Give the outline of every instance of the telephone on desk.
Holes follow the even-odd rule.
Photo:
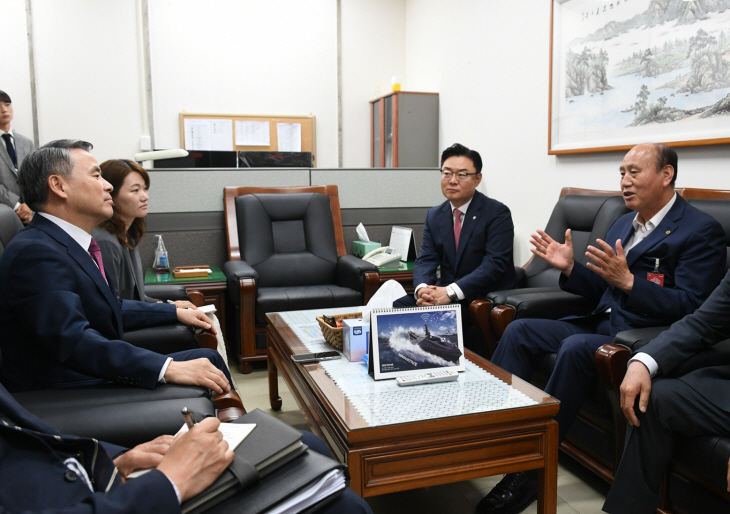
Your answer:
[[[367,261],[381,268],[386,267],[394,267],[398,265],[401,259],[401,255],[397,253],[393,247],[388,246],[378,248],[370,252],[363,256],[363,260]]]

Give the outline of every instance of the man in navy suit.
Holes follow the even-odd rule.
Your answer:
[[[488,197],[476,190],[481,181],[482,160],[478,152],[459,144],[454,144],[441,154],[441,189],[447,200],[442,204],[429,210],[426,217],[420,253],[414,264],[413,279],[416,285],[414,294],[403,297],[394,302],[393,307],[406,307],[418,305],[441,305],[457,302],[462,306],[462,319],[468,347],[482,354],[480,338],[472,333],[468,306],[477,296],[491,291],[512,288],[515,284],[513,253],[514,229],[510,211],[505,205]],[[440,266],[440,278],[436,276]]]
[[[5,383],[11,391],[19,391],[109,381],[152,389],[165,382],[206,387],[220,393],[230,389],[230,376],[219,354],[213,350],[197,349],[165,356],[120,341],[123,331],[179,321],[190,326],[210,328],[210,320],[199,310],[179,309],[173,305],[117,300],[112,284],[106,280],[100,255],[96,258],[90,233],[95,226],[112,215],[111,185],[102,178],[96,159],[90,154],[91,144],[81,141],[64,140],[51,142],[30,154],[22,165],[20,180],[23,198],[36,213],[29,227],[17,234],[8,245],[0,260],[0,325],[4,328],[1,344]]]
[[[214,418],[206,418],[185,433],[175,438],[165,435],[129,450],[93,439],[64,435],[22,408],[1,384],[0,387],[0,512],[45,512],[84,513],[91,512],[128,514],[133,513],[180,513],[180,503],[193,497],[210,485],[233,460],[234,455],[218,429],[220,422]],[[320,512],[332,514],[339,513],[372,514],[367,504],[350,489],[346,488]],[[330,456],[325,443],[306,431],[302,441],[315,451]],[[235,496],[225,503],[231,508],[217,508],[221,512],[240,512],[245,510],[245,497],[237,502]],[[138,478],[125,480],[131,471],[155,468]]]
[[[518,376],[528,380],[543,355],[557,352],[556,365],[545,390],[561,401],[560,410],[555,419],[559,422],[560,440],[564,438],[597,376],[594,360],[595,351],[621,330],[670,324],[693,312],[710,294],[720,281],[724,273],[726,254],[724,231],[717,221],[688,204],[674,192],[678,159],[675,151],[662,144],[643,144],[635,147],[626,154],[620,167],[621,187],[626,206],[637,213],[621,216],[609,229],[606,240],[597,240],[596,246],[589,246],[587,256],[591,262],[584,266],[574,261],[570,230],[566,231],[565,243],[561,244],[539,229],[532,237],[533,253],[561,271],[560,286],[565,290],[583,296],[596,307],[588,316],[570,316],[561,320],[523,319],[510,324],[499,344],[491,362]],[[537,472],[529,471],[507,475],[478,505],[478,511],[484,513],[514,514],[523,511],[537,496]]]
[[[662,481],[678,439],[711,435],[730,437],[730,365],[720,365],[697,369],[678,378],[666,378],[684,362],[709,347],[730,337],[730,272],[711,295],[693,314],[685,317],[642,348],[629,362],[627,372],[621,386],[621,406],[630,425],[623,457],[602,510],[614,514],[653,514],[660,503]],[[730,455],[724,455],[728,459],[727,488],[730,492]]]

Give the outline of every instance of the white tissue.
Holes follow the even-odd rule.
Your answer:
[[[362,223],[359,223],[357,227],[356,228],[356,232],[358,236],[360,241],[366,242],[370,242],[367,232],[365,228]]]
[[[400,283],[394,280],[389,280],[380,286],[380,287],[371,298],[366,307],[362,309],[363,319],[366,322],[370,320],[370,313],[372,309],[379,308],[392,308],[394,301],[406,295],[406,291]]]

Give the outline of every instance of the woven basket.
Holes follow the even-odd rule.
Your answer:
[[[337,350],[342,350],[343,342],[342,328],[333,328],[326,323],[324,321],[322,316],[318,316],[317,319],[323,335],[326,341]],[[330,315],[337,321],[341,321],[345,319],[356,319],[362,317],[362,311],[353,313]]]

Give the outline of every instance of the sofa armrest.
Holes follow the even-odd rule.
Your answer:
[[[338,258],[336,271],[337,275],[337,282],[339,286],[349,288],[358,291],[363,292],[364,288],[364,274],[367,272],[378,273],[378,268],[373,264],[351,255],[343,255]]]
[[[604,345],[598,349],[595,355],[595,363],[600,377],[609,394],[612,400],[620,398],[620,386],[626,372],[628,361],[638,350],[669,327],[664,326],[625,330],[618,333],[612,343]]]
[[[490,314],[494,304],[490,301],[482,298],[478,298],[469,305],[470,315],[474,324],[478,327],[481,334],[486,359],[491,359],[495,351],[498,340],[494,331],[491,326],[490,319]]]
[[[507,298],[516,296],[517,295],[525,295],[537,293],[558,292],[562,291],[559,287],[542,287],[518,288],[506,290],[494,291],[490,292],[482,297],[495,305],[501,305],[507,303]]]
[[[141,329],[133,331],[125,332],[122,338],[125,341],[135,346],[149,350],[161,354],[166,354],[198,348],[199,345],[192,328],[182,324],[171,324]]]
[[[244,279],[255,283],[259,273],[246,262],[241,260],[232,260],[223,263],[222,270],[226,277],[228,296],[234,306],[239,307],[241,303],[241,283]]]
[[[246,262],[241,260],[232,260],[224,263],[222,267],[222,270],[228,280],[233,279],[237,281],[243,278],[251,278],[255,280],[258,278],[258,272]]]
[[[526,293],[521,290],[515,290],[515,294],[509,294],[505,295],[503,304],[495,304],[490,313],[490,324],[497,338],[501,339],[508,325],[515,319],[531,318],[548,319],[558,319],[571,315],[584,315],[589,313],[591,306],[586,304],[585,298],[564,291],[551,288],[535,288],[530,292]]]
[[[619,345],[625,347],[632,353],[634,353],[649,342],[655,338],[661,333],[670,327],[665,326],[661,326],[657,327],[650,327],[621,331],[614,337],[613,344]]]
[[[173,301],[190,301],[187,291],[183,286],[168,284],[153,284],[149,285],[145,285],[144,290],[145,295],[152,298],[164,301],[170,300]]]

